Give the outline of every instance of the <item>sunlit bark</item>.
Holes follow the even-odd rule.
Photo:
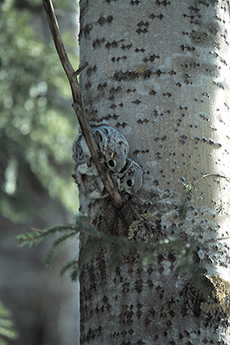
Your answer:
[[[210,247],[198,251],[196,264],[202,264],[208,277],[216,274],[229,282],[229,240],[217,241],[220,237],[229,236],[229,183],[223,178],[206,177],[197,183],[197,191],[193,194],[186,219],[181,221],[178,216],[179,205],[184,201],[182,183],[195,182],[205,174],[216,174],[229,176],[229,80],[228,1],[188,0],[157,1],[144,0],[140,1],[80,0],[81,14],[80,48],[81,64],[88,60],[90,64],[81,75],[81,89],[88,118],[95,125],[106,124],[114,127],[125,135],[130,145],[129,156],[144,167],[144,186],[131,201],[139,213],[157,214],[159,226],[152,230],[158,238],[172,236],[181,237],[189,242],[212,240]],[[81,278],[81,292],[82,344],[220,344],[230,342],[227,321],[220,322],[218,317],[211,319],[200,307],[199,295],[192,291],[187,278],[183,276],[176,278],[172,272],[176,259],[172,256],[160,256],[158,264],[144,272],[139,270],[131,258],[122,265],[112,277],[106,270],[105,259],[102,255],[100,260],[87,268]],[[91,201],[81,197],[81,210],[89,214],[96,225],[103,231],[116,232],[112,225],[117,213],[108,208],[108,199]],[[221,203],[223,210],[218,216],[215,209]],[[109,218],[113,220],[104,222],[103,217]]]

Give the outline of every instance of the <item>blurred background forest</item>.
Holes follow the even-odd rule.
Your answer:
[[[11,311],[20,338],[12,340],[0,337],[0,344],[31,345],[68,345],[78,344],[78,285],[71,283],[68,276],[59,278],[59,269],[77,250],[77,244],[72,244],[61,251],[54,261],[53,269],[46,269],[41,262],[50,244],[45,243],[31,249],[17,247],[15,236],[29,231],[32,227],[41,229],[72,221],[72,215],[78,211],[78,199],[77,188],[71,176],[73,170],[72,155],[72,144],[77,134],[78,124],[71,106],[71,97],[70,88],[53,44],[41,0],[0,0],[0,106],[1,110],[0,121],[0,251],[0,300],[7,309]],[[78,15],[77,1],[65,0],[55,0],[54,4],[63,39],[74,68],[78,69],[77,36]]]

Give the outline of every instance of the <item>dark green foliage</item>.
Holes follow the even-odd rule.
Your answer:
[[[48,190],[51,196],[59,198],[69,210],[77,207],[77,193],[72,191],[73,184],[71,177],[72,169],[71,150],[72,144],[77,133],[77,122],[71,107],[71,92],[66,78],[50,36],[50,45],[44,42],[43,32],[30,24],[33,23],[42,27],[41,17],[46,15],[43,10],[39,15],[37,11],[41,6],[41,1],[34,0],[30,1],[2,1],[0,5],[0,106],[1,110],[0,123],[0,141],[1,145],[0,164],[0,206],[1,214],[15,221],[21,221],[33,213],[38,211],[42,212],[42,205],[41,201],[43,190]],[[67,47],[77,46],[77,42],[72,39],[67,41],[64,35],[64,40]]]
[[[70,277],[72,281],[77,281],[79,273],[78,275],[78,260],[74,260],[76,259],[70,261],[65,265],[63,266],[60,272],[60,274],[61,276],[68,271],[69,271]]]
[[[56,237],[45,259],[46,265],[51,265],[52,259],[57,248],[62,245],[66,244],[70,240],[74,239],[79,240],[79,234],[81,239],[81,248],[79,254],[62,268],[61,275],[69,271],[72,280],[77,280],[85,265],[104,248],[107,247],[108,257],[108,265],[111,272],[115,271],[116,267],[120,265],[124,256],[132,251],[138,252],[140,259],[140,266],[144,269],[151,264],[156,264],[158,259],[159,255],[170,254],[174,255],[178,263],[175,274],[180,274],[185,272],[189,274],[194,285],[200,289],[202,282],[202,277],[203,271],[198,266],[194,266],[194,261],[193,256],[199,246],[200,249],[203,245],[199,243],[190,244],[178,238],[169,238],[153,243],[137,242],[131,241],[124,237],[119,237],[105,234],[100,232],[89,223],[89,219],[85,216],[79,214],[75,219],[73,224],[69,224],[65,226],[58,226],[43,230],[35,231],[28,234],[17,236],[18,245],[23,246],[27,245],[31,246],[37,243],[51,235],[55,235]]]
[[[47,266],[51,266],[52,262],[52,260],[55,254],[55,250],[60,246],[64,245],[67,240],[71,239],[76,236],[76,232],[75,231],[71,231],[71,229],[67,230],[66,230],[64,234],[57,238],[53,243],[50,250],[46,256],[44,262]]]
[[[12,319],[11,312],[7,309],[4,306],[0,300],[0,345],[7,345],[8,343],[7,339],[8,340],[15,340],[19,338],[19,335],[15,328],[15,327],[14,323]]]

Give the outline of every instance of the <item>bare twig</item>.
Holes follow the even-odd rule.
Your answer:
[[[75,70],[77,71],[73,74],[76,76],[80,74],[89,64],[89,62],[85,62],[83,65],[78,68],[78,70]]]
[[[197,183],[201,180],[208,177],[216,177],[223,178],[228,182],[230,182],[230,178],[226,177],[228,176],[212,173],[208,174],[206,174],[204,175],[193,183]]]
[[[82,106],[81,96],[80,91],[80,87],[78,83],[77,79],[75,75],[75,72],[70,62],[67,54],[61,37],[59,28],[58,24],[54,10],[53,5],[51,0],[43,0],[43,3],[46,13],[49,24],[53,39],[56,49],[64,70],[68,78],[72,92],[72,94],[74,102]]]
[[[72,106],[74,109],[81,124],[82,130],[83,133],[93,159],[95,165],[97,169],[103,183],[113,202],[115,207],[119,208],[121,207],[123,203],[122,199],[120,195],[116,189],[110,176],[108,170],[105,165],[100,163],[100,160],[96,144],[92,145],[93,140],[95,142],[91,128],[88,122],[84,121],[83,122],[84,116],[84,114],[81,107],[77,104],[73,102]],[[97,159],[93,158],[97,157]]]
[[[223,237],[221,238],[220,238],[209,240],[204,241],[204,244],[209,243],[215,243],[217,241],[229,240],[230,238],[230,237]]]
[[[100,163],[100,159],[99,155],[98,148],[94,139],[93,134],[85,113],[80,91],[80,87],[77,79],[77,75],[79,75],[88,64],[87,62],[85,63],[75,72],[68,58],[60,33],[56,17],[54,12],[53,5],[51,0],[43,0],[43,4],[46,12],[50,28],[57,52],[59,56],[61,62],[69,81],[72,93],[73,99],[73,103],[72,105],[74,109],[82,130],[84,136],[92,157],[94,163],[97,169],[103,183],[108,193],[112,200],[115,207],[120,208],[123,203],[121,196],[114,185],[112,180],[105,165]]]

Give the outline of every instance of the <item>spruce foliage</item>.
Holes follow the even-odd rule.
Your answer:
[[[6,309],[1,301],[0,302],[0,345],[7,345],[8,343],[8,341],[6,340],[12,341],[10,340],[15,340],[19,338],[19,335],[15,328],[15,326],[11,316],[11,312],[7,309]]]
[[[3,0],[0,4],[0,104],[1,111],[0,122],[0,138],[1,144],[0,167],[0,178],[1,190],[0,205],[1,215],[15,222],[23,222],[29,217],[43,212],[43,205],[40,201],[47,190],[52,198],[58,198],[70,211],[74,211],[78,203],[77,192],[73,191],[71,175],[72,169],[71,150],[72,144],[77,133],[77,123],[71,109],[66,106],[71,103],[71,92],[54,48],[48,43],[52,38],[42,36],[43,30],[36,30],[37,26],[45,15],[40,0],[17,0],[13,1]],[[74,46],[73,39],[66,35],[63,39],[69,50],[73,51]],[[59,0],[55,3],[63,8],[68,1],[64,0]],[[69,56],[77,60],[76,51]]]
[[[87,216],[79,214],[75,217],[73,224],[61,225],[43,230],[39,230],[17,236],[18,245],[22,247],[26,245],[30,247],[39,243],[44,239],[52,235],[55,237],[50,249],[46,256],[44,261],[46,265],[50,266],[55,253],[58,248],[64,245],[70,240],[76,239],[76,247],[81,239],[81,250],[77,256],[63,266],[60,273],[62,274],[69,272],[72,281],[76,281],[87,263],[101,251],[106,247],[108,249],[108,266],[111,272],[114,272],[116,268],[121,264],[123,257],[132,251],[136,251],[140,259],[140,266],[144,269],[151,264],[156,264],[160,254],[172,253],[176,258],[178,264],[175,270],[175,274],[180,274],[184,272],[189,274],[194,285],[200,285],[202,273],[202,269],[198,267],[194,267],[194,262],[193,257],[195,252],[204,245],[201,243],[188,243],[178,238],[167,238],[154,243],[139,242],[131,241],[125,237],[119,237],[102,233],[92,226]]]

